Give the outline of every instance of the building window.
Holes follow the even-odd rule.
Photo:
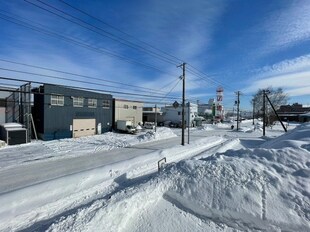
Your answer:
[[[58,106],[64,106],[64,96],[60,95],[51,95],[51,105]]]
[[[110,100],[103,100],[102,107],[105,108],[109,109],[110,107]]]
[[[84,103],[84,98],[82,97],[73,97],[73,106],[76,107],[83,107]]]
[[[136,110],[137,110],[137,106],[133,106],[133,109]]]
[[[88,107],[92,108],[96,108],[97,106],[97,99],[88,99]]]
[[[130,107],[128,105],[124,105],[124,109],[128,109]]]

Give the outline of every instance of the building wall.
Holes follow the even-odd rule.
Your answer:
[[[5,107],[1,107],[0,105],[0,124],[1,124],[5,123],[6,115],[5,117],[6,111],[5,113],[6,109]]]
[[[155,122],[155,117],[157,120],[157,122],[164,122],[161,110],[158,106],[157,109],[154,107],[143,107],[143,125],[146,122]],[[156,114],[156,118],[155,116]]]
[[[164,121],[170,121],[174,123],[176,123],[180,125],[182,120],[182,106],[175,108],[172,106],[167,106],[162,108],[163,116]],[[186,104],[185,111],[185,116],[186,126],[189,126],[188,121],[190,122],[190,125],[192,125],[195,117],[198,115],[198,111],[197,106],[196,104],[190,103],[190,109],[188,110],[188,104]],[[189,111],[190,120],[188,120],[188,111]]]
[[[114,129],[116,124],[117,120],[125,120],[132,121],[134,126],[136,126],[142,121],[143,103],[141,102],[131,101],[125,100],[115,99],[113,100],[114,114],[113,112],[114,118]]]
[[[5,87],[2,88],[4,88],[8,90],[8,91],[0,91],[0,124],[5,123],[6,123],[6,98],[10,95],[11,95],[12,91],[11,93],[9,90],[15,91],[13,89]]]
[[[64,138],[72,138],[72,127],[74,119],[96,119],[96,127],[101,124],[101,133],[111,131],[112,123],[112,96],[107,94],[103,94],[79,90],[53,85],[45,85],[36,90],[42,94],[34,94],[34,119],[38,134],[44,140],[48,140]],[[64,96],[64,106],[56,106],[51,104],[51,94],[58,94]],[[84,100],[83,107],[73,107],[73,97],[83,97]],[[93,108],[88,107],[88,98],[97,99],[97,107]],[[102,108],[103,100],[110,100],[110,108]]]

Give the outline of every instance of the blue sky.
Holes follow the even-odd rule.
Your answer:
[[[186,62],[186,98],[207,103],[209,98],[214,98],[217,87],[221,85],[224,89],[224,106],[228,109],[232,108],[236,97],[234,92],[241,91],[241,109],[251,109],[250,101],[254,93],[260,88],[272,87],[276,88],[281,87],[290,97],[289,103],[297,102],[310,105],[310,0],[259,0],[255,1],[245,0],[194,0],[190,1],[180,0],[133,0],[129,1],[79,0],[45,0],[9,1],[1,0],[0,9],[0,28],[1,34],[0,59],[33,65],[83,75],[76,76],[0,61],[0,76],[85,87],[110,91],[117,97],[160,102],[174,102],[173,97],[181,97],[182,84],[179,80],[182,70],[176,65]],[[87,84],[4,70],[9,69],[91,82],[95,84]],[[162,96],[162,99],[154,99],[143,96],[121,95],[113,93],[114,90],[153,96]],[[101,20],[101,22],[68,6],[65,2]],[[75,40],[83,47],[64,40],[61,36]],[[43,29],[54,33],[54,37],[42,33]],[[24,21],[23,26],[8,21],[18,22],[15,19]],[[58,12],[62,17],[53,14],[48,11]],[[105,81],[120,82],[128,86]],[[34,26],[41,29],[30,30]],[[79,25],[66,20],[76,21]],[[0,79],[1,84],[8,83]],[[50,10],[46,11],[37,6]],[[94,80],[87,77],[99,78]]]

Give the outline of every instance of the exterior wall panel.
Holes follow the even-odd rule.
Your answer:
[[[103,100],[108,100],[112,102],[112,96],[107,94],[103,94],[68,88],[54,85],[47,85],[47,84],[40,88],[43,95],[35,96],[35,107],[34,111],[37,113],[36,121],[38,125],[38,133],[43,140],[48,140],[66,138],[72,137],[72,127],[74,119],[95,119],[96,123],[101,123],[101,132],[111,131],[112,121],[112,103],[110,108],[106,108],[102,107]],[[64,102],[63,106],[53,105],[51,103],[51,94],[64,95]],[[73,107],[73,97],[84,97],[84,107]],[[97,107],[88,107],[88,99],[97,99]],[[40,110],[41,107],[44,110]]]
[[[132,101],[115,99],[114,102],[113,107],[114,105],[114,125],[116,125],[117,120],[125,120],[132,121],[134,126],[136,126],[141,122],[142,122],[143,103],[141,102]]]

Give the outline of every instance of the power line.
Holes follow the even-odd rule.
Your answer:
[[[161,96],[152,96],[143,94],[133,93],[124,92],[107,90],[97,89],[91,88],[70,86],[64,85],[58,85],[63,87],[76,89],[92,91],[107,93],[112,93],[124,95],[135,96],[151,98],[157,99],[161,99],[163,97]],[[5,80],[21,82],[29,82],[37,84],[47,84],[56,85],[56,84],[49,83],[45,82],[41,82],[30,80],[14,78],[8,77],[0,76],[0,79]],[[171,97],[171,99],[178,99],[180,98]]]
[[[88,13],[66,2],[62,0],[57,0],[63,3],[81,13],[96,20],[113,29],[131,38],[133,38],[139,42],[145,45],[166,55],[175,59],[180,62],[182,62],[184,61],[180,59],[175,56],[168,53],[151,45],[151,44],[145,42],[123,31],[117,28],[116,27],[109,24],[104,21],[103,20],[91,15]]]
[[[152,69],[157,71],[163,73],[173,76],[175,76],[175,75],[162,70],[157,67],[147,64],[144,63],[134,59],[130,58],[102,48],[92,46],[74,38],[62,35],[59,34],[43,28],[35,26],[24,21],[16,18],[5,15],[1,13],[0,14],[0,18],[4,20],[15,24],[32,30],[55,38],[60,39],[69,43],[72,44],[85,48],[92,51],[113,57],[117,58],[123,61],[137,65],[139,65],[149,69]],[[18,17],[22,19],[24,19],[22,17]],[[26,20],[30,22],[32,22],[30,20]]]
[[[213,86],[218,85],[219,85],[231,90],[232,91],[233,91],[230,87],[225,84],[210,77],[208,76],[211,76],[207,74],[201,71],[200,71],[196,68],[189,64],[189,65],[191,68],[189,70],[190,73],[196,76],[202,80],[207,81],[209,83],[211,82],[215,85]],[[213,76],[215,76],[214,74]]]
[[[71,42],[75,44],[94,51],[98,52],[103,53],[106,55],[115,56],[128,62],[142,65],[156,70],[162,72],[166,73],[165,71],[161,70],[156,67],[148,65],[142,64],[138,61],[134,60],[130,60],[129,61],[127,57],[119,57],[121,56],[114,54],[110,54],[112,53],[106,51],[102,51],[102,49],[88,45],[89,44],[84,44],[79,41],[74,40],[70,38],[59,35],[59,34],[48,31],[42,31],[42,28],[39,28],[32,25],[30,25],[22,21],[13,18],[13,20],[16,20],[23,23],[21,24],[16,22],[2,17],[3,19],[11,22],[28,28],[48,35],[63,39],[64,40],[68,42]],[[199,77],[202,80],[206,80],[205,74],[203,75],[194,71],[190,69],[191,70],[187,70],[194,75]],[[213,83],[217,84],[224,85],[224,84],[207,77],[207,79]],[[12,17],[10,17],[5,15],[5,16],[11,18],[12,20]],[[169,73],[168,73],[170,75],[174,75]]]
[[[148,90],[147,92],[157,92],[155,93],[161,92],[166,94],[166,92],[164,91],[148,88],[143,87],[129,84],[115,81],[112,81],[100,78],[93,77],[91,76],[78,74],[70,72],[53,69],[40,66],[27,64],[9,60],[3,59],[0,58],[0,62],[1,61],[14,64],[23,65],[21,66],[31,67],[43,70],[51,71],[64,74],[81,77],[90,79],[98,81],[112,83],[122,85],[126,85],[124,86],[129,87],[138,88],[140,92],[141,91],[146,92],[142,90],[140,89],[144,89]],[[45,76],[45,74],[41,74],[39,75]],[[10,71],[15,71],[13,70],[7,70]],[[171,81],[174,82],[175,80]]]
[[[30,92],[19,90],[18,88],[14,90],[4,89],[0,87],[0,92],[19,93],[26,93],[28,94]],[[154,101],[143,101],[139,100],[141,101],[133,101],[133,102],[149,104],[171,104],[171,102],[166,102],[158,101],[160,102]],[[46,93],[36,92],[33,91],[29,94],[39,95],[50,96],[54,95],[58,95],[59,97],[59,94]],[[86,99],[91,98],[89,99],[105,100],[109,100],[111,99],[96,97],[86,97]],[[66,88],[70,88],[70,87],[59,85],[50,84],[48,85],[58,86]],[[66,97],[70,98],[73,96],[71,95],[62,94],[60,95]],[[16,101],[12,100],[6,100],[6,102],[13,103],[17,102]],[[33,101],[27,102],[23,101],[21,102],[30,104],[33,103],[35,102]],[[45,103],[45,105],[50,105],[49,103]],[[67,106],[73,106],[71,105],[64,105]],[[115,107],[118,108],[123,108],[121,107]],[[75,89],[77,88],[71,88],[71,89]],[[78,88],[77,89],[78,90],[82,90]],[[97,92],[93,92],[91,93],[95,93]],[[97,94],[101,94],[103,93],[99,93]],[[75,96],[78,97],[80,96]],[[117,98],[116,100],[118,100]],[[127,99],[126,101],[128,101]]]
[[[122,44],[135,49],[142,50],[146,51],[149,54],[161,60],[169,63],[175,65],[176,63],[177,62],[173,62],[169,59],[163,56],[153,52],[151,52],[139,45],[134,44],[127,40],[114,35],[113,34],[102,29],[76,17],[61,10],[51,5],[38,0],[37,1],[46,6],[63,14],[61,15],[55,12],[43,7],[36,4],[27,0],[24,0],[24,1],[37,7],[61,18],[93,32],[97,34],[102,36],[107,37]],[[79,21],[77,22],[68,18],[65,17],[63,15],[67,16]],[[97,31],[93,29],[94,28],[100,31],[100,32]],[[82,21],[82,25],[81,23],[78,23]]]
[[[109,81],[98,78],[96,78],[88,76],[66,72],[53,69],[45,68],[39,66],[29,65],[28,64],[11,61],[0,59],[0,61],[8,62],[10,63],[23,65],[29,67],[33,67],[41,69],[67,74],[75,76],[78,76],[87,78],[104,82],[104,81],[119,84],[127,86],[126,87],[131,86],[129,87],[139,88],[139,92],[156,93],[161,93],[166,94],[164,98],[169,95],[176,86],[171,90],[168,93],[164,91],[151,89],[133,85],[131,85],[119,82]],[[119,88],[118,86],[114,86],[105,84],[101,84],[88,81],[84,81],[68,78],[57,76],[38,73],[31,72],[5,68],[0,67],[0,71],[1,70],[12,72],[21,73],[31,75],[48,77],[48,78],[64,80],[81,83],[95,85],[108,87],[113,88]],[[167,84],[166,86],[170,85],[172,83],[176,81],[174,79],[173,81]],[[175,97],[177,97],[174,95],[170,95]],[[161,88],[165,88],[165,86]],[[145,89],[147,90],[142,90]]]

